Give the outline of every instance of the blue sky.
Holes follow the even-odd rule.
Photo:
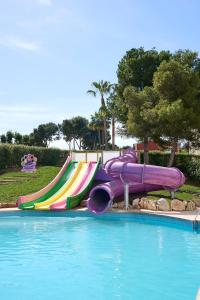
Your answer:
[[[0,0],[0,134],[10,129],[24,133],[28,133],[39,124],[51,121],[58,122],[76,115],[81,115],[88,117],[99,108],[99,101],[86,94],[91,82],[102,79],[116,82],[116,76],[117,64],[126,51],[134,47],[144,46],[147,50],[155,46],[157,50],[165,49],[174,50],[187,48],[198,51],[200,50],[199,20],[200,2],[196,0],[150,0],[103,0],[99,1],[85,0]],[[118,138],[118,145],[132,143],[132,141],[122,141]],[[64,148],[64,143],[57,144]]]

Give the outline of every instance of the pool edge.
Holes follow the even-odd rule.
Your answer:
[[[172,220],[176,221],[181,224],[188,224],[191,229],[191,226],[193,231],[200,232],[200,210],[195,211],[191,212],[171,212],[173,211],[165,212],[161,211],[139,210],[126,210],[112,209],[105,213],[104,215],[109,217],[109,215],[114,216],[119,216],[120,218],[127,217],[131,217],[131,215],[139,216],[152,217],[156,219],[156,217],[163,220]],[[17,208],[5,208],[0,210],[0,217],[7,215],[14,216],[14,213],[17,213],[18,216],[22,215],[27,216],[31,216],[32,213],[35,216],[45,216],[49,215],[54,216],[63,216],[67,215],[76,216],[96,216],[90,212],[85,208],[81,208],[69,210],[59,211],[54,212],[52,211],[39,211],[21,210]]]

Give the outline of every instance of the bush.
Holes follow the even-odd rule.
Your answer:
[[[200,179],[200,156],[183,153],[179,153],[175,155],[175,157],[173,167],[177,167],[178,168],[183,172],[185,176],[191,179],[199,181]],[[166,167],[168,164],[170,153],[156,152],[149,152],[149,163],[153,165],[164,166]],[[142,164],[144,160],[144,156],[142,151],[141,153],[141,162]]]
[[[199,182],[200,180],[200,157],[198,156],[199,157],[195,156],[197,157],[192,157],[191,161],[189,162],[188,167],[187,174],[188,172],[188,177],[195,180]]]
[[[35,155],[38,159],[38,164],[40,165],[44,165],[61,166],[66,158],[68,154],[68,151],[64,151],[59,149],[53,148],[48,148],[31,146],[19,145],[4,144],[0,144],[0,169],[12,168],[21,166],[21,157],[26,154],[30,153]]]

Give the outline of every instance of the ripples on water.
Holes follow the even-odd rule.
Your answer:
[[[137,300],[141,299],[155,300],[160,299],[165,300],[186,300],[195,299],[195,295],[200,284],[200,235],[192,232],[161,226],[151,225],[127,221],[107,220],[102,220],[90,218],[48,217],[24,217],[22,218],[1,218],[0,223],[0,299],[11,300],[17,299],[24,300],[29,298],[35,300],[53,300],[73,299],[77,300],[92,299],[102,300],[109,299]]]

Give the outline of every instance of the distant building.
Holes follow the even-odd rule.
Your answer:
[[[153,141],[149,141],[148,144],[148,150],[151,151],[158,151],[163,149],[157,144]],[[143,151],[144,149],[144,144],[142,143],[139,143],[135,144],[135,150],[138,151]]]
[[[149,141],[148,144],[148,150],[151,151],[170,151],[170,147],[167,147],[163,148],[153,141]],[[143,151],[144,149],[144,144],[142,143],[138,143],[133,146],[135,146],[135,150],[138,151]],[[176,149],[176,152],[179,152],[180,149],[179,144]]]

